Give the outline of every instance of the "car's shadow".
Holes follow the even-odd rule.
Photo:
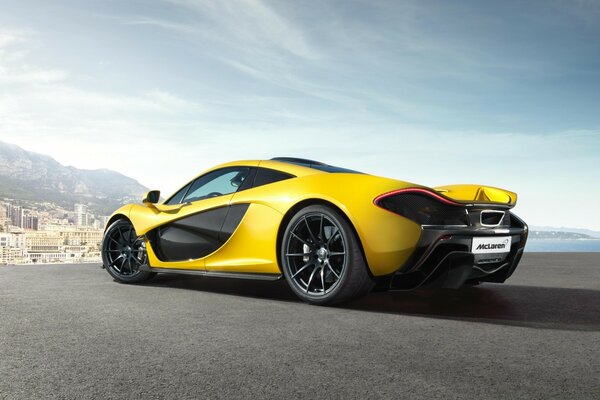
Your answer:
[[[340,307],[356,310],[405,315],[415,315],[428,318],[441,318],[548,329],[583,331],[600,331],[600,291],[596,290],[512,285],[508,284],[483,284],[476,287],[469,287],[456,290],[422,290],[407,292],[377,292]],[[283,301],[300,302],[283,280],[274,282],[257,281],[172,275],[161,274],[147,284],[154,286],[198,290],[224,294]]]

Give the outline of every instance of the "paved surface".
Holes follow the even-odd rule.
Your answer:
[[[118,284],[96,265],[68,265],[0,267],[0,399],[74,398],[228,398],[408,398],[446,399],[461,398],[514,398],[527,399],[600,398],[600,253],[564,254],[526,254],[520,268],[505,285],[487,284],[457,291],[398,293],[376,293],[342,308],[322,308],[299,303],[282,282],[260,282],[161,275],[151,283],[139,286]]]

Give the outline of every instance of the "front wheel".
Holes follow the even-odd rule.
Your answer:
[[[145,281],[153,276],[155,273],[140,267],[147,266],[147,257],[145,243],[142,237],[137,236],[134,228],[130,222],[126,220],[117,220],[106,229],[102,244],[102,256],[103,264],[107,271],[115,280],[125,283],[137,283]]]
[[[304,301],[321,305],[342,303],[366,294],[373,288],[373,281],[369,273],[356,235],[349,224],[339,212],[330,207],[322,205],[313,205],[302,209],[291,218],[284,232],[281,249],[282,270],[288,283],[294,292]]]

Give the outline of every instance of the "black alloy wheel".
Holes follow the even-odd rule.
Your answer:
[[[143,267],[147,266],[147,256],[144,238],[137,236],[134,228],[129,221],[121,219],[116,221],[106,229],[102,245],[102,256],[103,264],[109,274],[117,281],[127,283],[136,283],[145,281],[154,275],[151,271]]]
[[[365,294],[374,286],[370,276],[356,236],[346,219],[332,208],[324,205],[313,205],[300,210],[288,223],[282,241],[281,258],[284,275],[293,291],[303,300],[315,304],[333,304],[347,301]]]

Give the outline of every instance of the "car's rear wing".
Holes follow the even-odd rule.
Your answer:
[[[463,184],[461,185],[450,185],[435,187],[434,190],[446,197],[459,202],[464,203],[489,204],[500,204],[511,207],[511,208],[515,206],[517,199],[517,194],[508,190],[487,186],[471,184]]]

